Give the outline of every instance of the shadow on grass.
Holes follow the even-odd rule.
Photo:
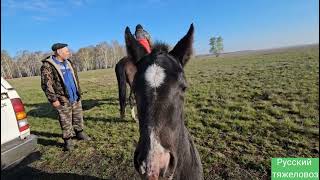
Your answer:
[[[49,138],[50,138],[54,137],[59,138],[63,136],[61,134],[53,133],[46,132],[32,131],[31,129],[31,133],[33,134],[41,137],[41,136]]]
[[[133,120],[129,120],[129,118],[123,119],[122,119],[119,117],[112,117],[108,116],[110,117],[85,117],[85,120],[83,121],[99,121],[111,123],[132,123],[136,121]]]
[[[40,144],[44,146],[55,146],[59,148],[63,148],[64,144],[60,142],[56,141],[58,140],[54,140],[48,139],[38,138],[38,144]]]
[[[32,153],[22,160],[20,163],[5,170],[1,170],[1,179],[8,180],[102,180],[101,178],[85,175],[81,175],[70,173],[50,173],[39,170],[29,166],[29,164],[41,158],[41,153],[38,151]]]
[[[82,175],[71,173],[51,173],[45,172],[31,167],[25,166],[27,167],[21,167],[16,169],[12,171],[5,172],[1,172],[1,179],[16,180],[103,180],[103,179],[91,176],[86,175]]]
[[[42,118],[44,117],[52,119],[58,119],[58,115],[55,109],[48,103],[40,103],[30,104],[26,103],[25,106],[29,106],[27,107],[32,108],[27,114],[32,117],[38,117]],[[95,107],[105,104],[111,105],[118,106],[118,100],[119,99],[111,97],[113,98],[109,98],[98,100],[82,100],[82,107],[84,111],[89,110]]]
[[[38,137],[37,143],[42,145],[45,146],[55,146],[59,148],[62,148],[64,144],[60,142],[56,141],[58,140],[47,139],[50,138],[62,138],[62,134],[59,134],[46,132],[32,131],[31,129],[31,134],[37,135]]]
[[[13,164],[8,166],[5,170],[1,170],[1,180],[3,177],[2,175],[5,174],[10,173],[16,169],[21,168],[19,167],[24,167],[33,162],[34,161],[39,160],[41,158],[41,154],[40,151],[35,151],[31,153],[20,161],[17,162]],[[3,167],[3,164],[2,165]]]
[[[38,151],[32,153],[21,161],[20,163],[5,170],[1,170],[1,179],[7,180],[105,180],[100,178],[99,178],[92,176],[86,175],[82,175],[71,173],[48,173],[32,167],[30,167],[30,163],[40,159],[42,154]],[[107,180],[111,180],[111,178],[107,179],[104,179]]]

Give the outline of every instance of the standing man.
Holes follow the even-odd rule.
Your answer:
[[[150,34],[145,30],[143,28],[139,23],[136,27],[135,34],[136,39],[146,50],[148,54],[149,52],[150,54],[151,50],[153,44],[152,43]]]
[[[52,45],[52,50],[55,54],[48,57],[42,61],[41,72],[41,86],[48,100],[57,111],[59,115],[59,120],[62,131],[62,136],[64,143],[65,150],[69,151],[73,149],[73,144],[71,138],[75,135],[80,140],[90,140],[92,139],[83,132],[84,125],[83,124],[83,117],[81,99],[81,92],[78,79],[77,72],[73,64],[69,59],[71,54],[66,44],[61,43],[57,43]]]

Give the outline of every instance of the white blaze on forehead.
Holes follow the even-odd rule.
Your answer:
[[[145,78],[147,82],[152,88],[156,88],[161,86],[161,85],[164,81],[166,75],[164,69],[158,65],[154,64],[152,64],[152,65],[148,67],[145,73]]]

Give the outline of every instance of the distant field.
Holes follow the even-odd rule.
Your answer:
[[[205,179],[269,179],[270,174],[272,157],[318,157],[319,153],[319,53],[318,45],[313,47],[265,53],[233,56],[228,57],[192,59],[186,68],[186,75],[189,85],[185,101],[186,124],[192,135],[199,151],[204,168]],[[91,179],[95,177],[99,179],[138,179],[133,166],[133,154],[138,137],[138,124],[130,118],[128,110],[126,120],[119,120],[116,79],[113,69],[80,72],[80,83],[85,94],[83,96],[84,115],[87,133],[94,139],[90,142],[76,142],[77,148],[72,152],[63,152],[61,147],[63,142],[61,138],[61,132],[55,111],[49,105],[40,87],[40,78],[36,77],[8,80],[18,91],[26,106],[32,133],[39,136],[39,150],[41,154],[41,158],[26,167],[21,166],[10,172],[2,173],[1,177],[6,179],[36,177],[42,179]]]

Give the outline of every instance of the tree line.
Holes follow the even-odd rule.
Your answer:
[[[71,59],[74,63],[78,71],[85,71],[99,69],[113,68],[120,59],[126,55],[125,47],[121,45],[116,41],[112,41],[111,43],[104,42],[100,43],[95,46],[90,46],[81,48],[76,52],[72,52],[72,56]],[[36,76],[40,75],[40,68],[42,64],[41,61],[53,53],[51,52],[44,52],[40,51],[32,52],[26,50],[18,52],[15,57],[10,57],[9,53],[5,50],[1,50],[1,76],[6,79],[23,77]]]

